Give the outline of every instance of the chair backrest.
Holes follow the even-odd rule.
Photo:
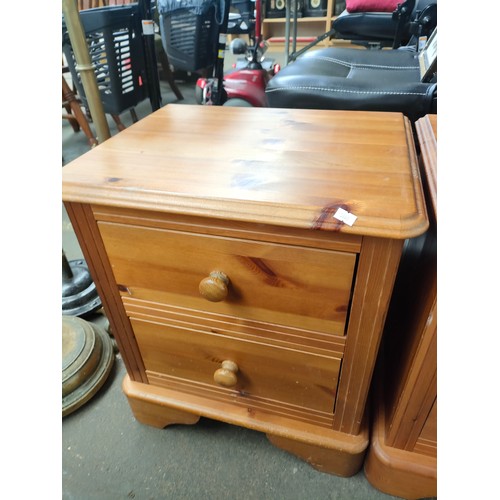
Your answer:
[[[346,10],[331,24],[336,33],[335,37],[366,43],[375,42],[383,46],[399,47],[402,43],[406,44],[415,35],[419,36],[415,31],[422,30],[424,35],[430,35],[437,22],[437,0],[406,0],[399,3],[397,9],[393,12],[356,11],[351,13]],[[426,21],[425,26],[418,27],[419,21],[416,15],[426,11]],[[434,12],[430,12],[434,6]]]

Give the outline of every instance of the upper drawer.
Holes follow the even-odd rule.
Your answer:
[[[355,254],[280,244],[206,235],[106,222],[99,222],[100,231],[121,294],[137,298],[254,320],[343,335],[349,306],[356,258]],[[200,295],[199,284],[215,270],[228,277],[227,296],[219,302],[212,302]]]

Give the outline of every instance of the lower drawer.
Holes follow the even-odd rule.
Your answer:
[[[341,363],[341,359],[333,356],[315,354],[241,339],[198,331],[192,328],[180,328],[142,319],[130,318],[132,323],[150,383],[169,386],[223,400],[229,400],[254,408],[304,419],[326,422],[332,419]],[[232,361],[231,367],[237,366],[237,372],[221,371],[224,361]],[[213,379],[220,379],[227,385],[220,385]]]

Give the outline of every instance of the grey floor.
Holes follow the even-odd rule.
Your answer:
[[[62,498],[69,500],[160,499],[307,500],[368,500],[396,498],[380,492],[371,486],[362,471],[349,479],[318,472],[306,463],[270,444],[264,434],[206,419],[193,426],[173,426],[160,430],[143,425],[136,421],[121,390],[121,383],[125,373],[123,362],[117,353],[113,371],[100,391],[80,409],[64,418],[62,422]],[[63,166],[89,149],[83,132],[75,133],[66,120],[62,120],[62,144]],[[63,207],[62,216],[63,247],[69,260],[82,258],[79,246]],[[179,84],[185,98],[182,102],[188,105],[194,103],[194,80]],[[177,101],[167,84],[162,81],[162,101],[165,106]],[[136,108],[140,120],[151,112],[149,101],[145,101]],[[96,314],[89,320],[101,322],[106,320],[101,314]],[[126,126],[131,123],[129,114],[125,113],[122,118]],[[111,120],[110,127],[112,135],[119,133]]]

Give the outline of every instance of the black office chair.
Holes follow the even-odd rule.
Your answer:
[[[414,121],[427,114],[435,114],[437,110],[437,67],[423,79],[419,60],[418,43],[390,50],[365,50],[332,47],[308,52],[281,70],[270,80],[266,89],[266,96],[270,107],[283,108],[294,108],[401,112]]]
[[[429,36],[437,25],[437,0],[407,0],[401,3],[391,12],[367,11],[358,10],[350,12],[348,1],[345,9],[332,23],[333,37],[337,39],[349,40],[356,44],[360,44],[370,48],[390,47],[394,48],[411,43],[412,37]]]
[[[414,121],[427,114],[437,112],[437,82],[421,82],[419,64],[416,52],[397,50],[369,51],[353,49],[327,48],[309,53],[283,69],[271,79],[266,89],[266,95],[270,107],[281,108],[329,109],[344,110],[385,111],[401,112]]]

